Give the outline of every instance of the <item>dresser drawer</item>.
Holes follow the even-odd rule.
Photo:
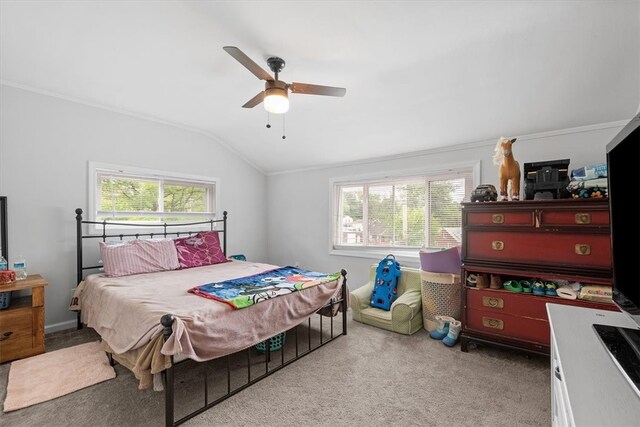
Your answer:
[[[514,293],[509,291],[503,291],[466,288],[466,302],[468,308],[491,312],[499,313],[547,321],[547,317],[545,303],[550,302],[548,297],[540,297],[529,294]]]
[[[550,330],[548,322],[543,320],[514,316],[507,314],[481,310],[467,309],[465,330],[474,331],[485,334],[501,336],[533,342],[549,346],[550,341]]]
[[[487,210],[488,211],[467,212],[466,217],[467,225],[474,226],[519,226],[534,227],[534,215],[533,211],[526,210],[520,211],[511,211],[497,210],[493,211]]]
[[[578,227],[593,226],[609,226],[609,212],[605,210],[598,210],[592,211],[584,209],[582,210],[565,210],[541,209],[539,214],[541,226],[574,226]]]
[[[34,336],[33,329],[33,314],[31,309],[26,308],[4,312],[0,312],[0,362],[11,360],[29,355],[33,349],[33,340]]]
[[[466,259],[506,262],[513,262],[536,265],[544,264],[593,268],[611,268],[610,238],[608,234],[553,233],[537,232],[500,231],[496,230],[484,231],[474,230],[466,232],[466,242],[464,254]]]

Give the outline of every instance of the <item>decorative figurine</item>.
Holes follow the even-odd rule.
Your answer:
[[[519,200],[520,188],[520,171],[519,164],[514,158],[512,150],[512,145],[518,138],[509,139],[502,136],[498,141],[495,148],[495,153],[493,159],[494,164],[499,165],[499,176],[500,198],[501,201],[509,200],[508,195],[510,194],[512,200]]]

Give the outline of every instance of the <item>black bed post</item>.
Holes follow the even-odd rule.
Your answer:
[[[342,311],[343,335],[347,335],[347,311],[348,307],[347,302],[347,277],[346,279],[347,272],[345,269],[341,269],[341,274],[343,278],[342,289],[342,300],[341,304]]]
[[[171,366],[164,371],[165,379],[165,426],[174,426],[174,374],[173,357],[171,357]],[[172,325],[174,321],[173,317],[171,315],[167,314],[162,316],[161,321],[163,328],[163,337],[165,341],[172,335]]]
[[[224,229],[223,238],[223,252],[226,257],[227,254],[227,232],[228,234],[227,227],[227,211],[223,211],[223,231]]]
[[[80,207],[75,210],[76,216],[77,244],[77,284],[80,284],[83,278],[82,277],[83,257],[82,250],[82,215],[83,211]],[[77,313],[77,330],[82,329],[81,315],[79,310]]]
[[[0,196],[0,255],[3,255],[8,262],[9,258],[8,249],[8,233],[7,226],[8,228],[7,205],[7,196]]]

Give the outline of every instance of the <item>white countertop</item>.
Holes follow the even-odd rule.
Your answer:
[[[640,399],[619,370],[593,328],[592,324],[600,324],[636,328],[638,327],[626,314],[559,304],[547,303],[548,316],[559,359],[560,367],[576,426],[640,426]]]

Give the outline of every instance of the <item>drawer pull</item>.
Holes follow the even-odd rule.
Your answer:
[[[500,224],[504,223],[504,215],[502,214],[493,214],[492,217],[492,223],[496,224]]]
[[[492,243],[491,245],[493,250],[500,251],[502,251],[504,248],[504,242],[502,241],[492,241]]]
[[[575,253],[578,255],[590,255],[591,253],[591,249],[589,244],[576,244],[575,247]]]
[[[486,317],[482,317],[483,326],[489,328],[501,330],[504,328],[503,321],[499,319],[497,319]]]
[[[483,296],[482,301],[482,305],[485,307],[498,308],[502,309],[504,306],[504,302],[502,298],[498,298],[492,297]]]
[[[0,337],[0,341],[3,341],[9,339],[9,337],[14,333],[11,331],[7,331],[9,332],[4,332]]]
[[[585,224],[590,224],[591,222],[591,214],[589,213],[576,213],[575,216],[575,223],[578,224],[584,225]]]

